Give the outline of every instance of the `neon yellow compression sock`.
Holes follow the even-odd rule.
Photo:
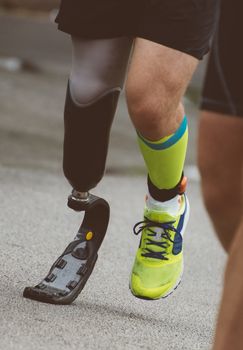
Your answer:
[[[188,129],[187,118],[185,116],[176,132],[157,141],[151,141],[146,139],[138,132],[138,141],[144,160],[146,164],[150,180],[155,187],[160,190],[169,190],[175,188],[180,181],[182,176],[186,153],[188,140]]]

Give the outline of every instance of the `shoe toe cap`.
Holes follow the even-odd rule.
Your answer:
[[[131,290],[134,295],[141,298],[148,299],[158,299],[162,297],[167,294],[167,293],[171,287],[171,284],[169,283],[155,287],[150,287],[144,286],[140,277],[134,274],[133,274],[131,278]]]
[[[169,264],[166,266],[154,268],[154,267],[143,266],[137,263],[134,267],[131,278],[131,289],[133,294],[137,296],[152,299],[157,299],[166,296],[178,283],[181,277],[183,268],[181,263],[179,264]]]

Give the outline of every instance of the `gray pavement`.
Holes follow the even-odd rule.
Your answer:
[[[132,234],[132,227],[142,216],[143,200],[146,189],[144,166],[136,144],[135,134],[127,114],[124,97],[122,96],[113,129],[106,176],[94,193],[105,197],[111,204],[112,215],[107,236],[101,249],[97,265],[81,296],[70,306],[58,306],[46,305],[22,299],[22,291],[25,286],[39,281],[46,273],[54,259],[61,253],[67,242],[75,235],[81,220],[81,215],[73,212],[66,207],[66,198],[71,189],[62,175],[61,164],[63,127],[62,116],[69,65],[69,41],[61,34],[57,34],[53,25],[44,18],[28,19],[0,15],[0,57],[14,56],[22,58],[40,69],[13,71],[0,70],[0,192],[1,196],[0,231],[2,251],[0,257],[1,274],[0,295],[0,349],[106,349],[153,349],[184,350],[211,349],[213,327],[222,284],[222,273],[225,257],[214,235],[202,203],[198,179],[189,171],[190,178],[189,195],[191,202],[191,217],[185,240],[185,272],[183,283],[171,297],[161,301],[147,302],[136,299],[130,294],[128,287],[129,274],[139,239]],[[187,170],[195,169],[195,148],[197,124],[197,108],[189,93],[185,102],[190,116],[191,134]],[[199,91],[203,66],[192,83],[191,94]],[[5,37],[12,38],[10,43]],[[33,40],[37,35],[38,41]]]
[[[212,341],[213,325],[221,287],[221,275],[224,256],[213,235],[201,201],[197,183],[191,182],[189,192],[192,207],[191,220],[186,234],[185,245],[185,273],[183,282],[174,294],[165,300],[149,302],[136,299],[129,293],[128,282],[131,267],[139,239],[132,234],[132,225],[141,218],[145,188],[144,177],[106,176],[96,193],[105,197],[111,204],[112,216],[108,232],[101,250],[96,268],[82,294],[72,306],[58,306],[46,305],[23,299],[21,294],[24,287],[39,281],[47,272],[51,264],[63,249],[67,242],[72,239],[79,225],[81,216],[70,211],[65,205],[66,197],[69,191],[69,187],[62,176],[50,174],[41,170],[16,170],[10,167],[0,167],[0,173],[2,206],[0,223],[2,252],[0,258],[1,274],[0,297],[1,313],[0,332],[1,338],[0,349],[108,349],[155,349],[184,350],[209,349]]]

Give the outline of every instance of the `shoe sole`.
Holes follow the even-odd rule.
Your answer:
[[[23,296],[25,298],[37,301],[44,303],[52,304],[67,305],[72,303],[79,295],[83,289],[93,270],[97,260],[98,256],[98,254],[96,254],[90,262],[86,265],[87,269],[85,274],[80,280],[76,287],[69,293],[68,294],[63,296],[59,296],[58,293],[53,293],[53,290],[48,291],[47,287],[46,290],[42,291],[38,286],[34,287],[27,287],[24,289]]]

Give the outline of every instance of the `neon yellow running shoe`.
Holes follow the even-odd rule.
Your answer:
[[[154,205],[152,209],[147,204],[148,200],[146,201],[144,213],[144,221],[138,222],[134,227],[134,233],[137,235],[142,232],[142,236],[133,267],[130,282],[130,288],[133,295],[139,298],[153,300],[166,297],[174,291],[180,283],[183,272],[183,249],[182,251],[183,236],[189,216],[189,203],[185,194],[178,195],[176,199],[177,203],[176,215],[171,215],[171,211],[167,210],[160,210]]]

